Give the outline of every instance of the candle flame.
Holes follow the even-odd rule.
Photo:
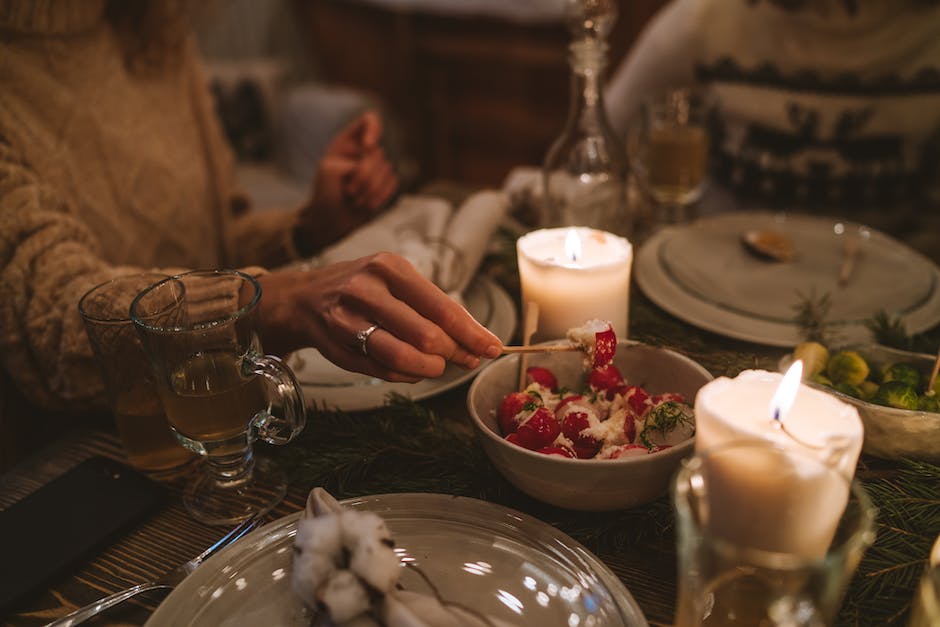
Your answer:
[[[803,365],[801,360],[796,360],[787,371],[771,400],[770,409],[772,419],[781,423],[791,409],[797,394],[802,376]]]
[[[564,245],[566,257],[572,262],[576,262],[582,254],[582,249],[580,237],[575,229],[571,228],[567,232]]]

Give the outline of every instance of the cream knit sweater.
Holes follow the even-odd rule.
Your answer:
[[[119,274],[144,269],[170,269],[279,264],[296,257],[289,234],[297,216],[295,211],[252,214],[234,186],[232,157],[214,115],[212,102],[192,44],[188,44],[181,64],[157,75],[137,75],[126,70],[117,38],[103,16],[104,0],[0,0],[0,363],[5,376],[13,381],[33,404],[49,409],[75,411],[104,406],[103,390],[76,306],[87,289]]]

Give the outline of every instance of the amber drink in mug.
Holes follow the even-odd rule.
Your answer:
[[[210,524],[229,524],[272,509],[286,492],[286,477],[272,461],[254,457],[251,444],[259,438],[271,444],[286,444],[301,431],[305,423],[304,397],[292,371],[278,358],[263,354],[258,329],[258,306],[262,291],[253,277],[237,271],[192,271],[166,279],[141,293],[131,305],[131,316],[141,336],[170,424],[180,441],[206,459],[206,474],[186,489],[183,502],[194,517]]]
[[[196,456],[183,447],[170,429],[138,336],[129,315],[130,306],[135,296],[147,287],[167,277],[158,273],[141,273],[116,278],[98,285],[87,292],[79,301],[79,311],[104,381],[120,438],[129,464],[157,478],[173,476],[185,468]]]

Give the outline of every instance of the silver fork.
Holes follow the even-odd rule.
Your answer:
[[[160,589],[173,589],[187,576],[203,562],[220,549],[239,539],[253,529],[259,522],[259,517],[253,517],[244,521],[230,531],[200,554],[187,562],[165,573],[155,580],[137,585],[115,593],[83,607],[46,625],[46,627],[68,627],[84,622],[90,618],[124,601],[144,592]]]

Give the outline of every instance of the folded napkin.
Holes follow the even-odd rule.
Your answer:
[[[294,592],[308,607],[323,610],[317,617],[316,625],[346,625],[358,627],[381,625],[392,627],[491,627],[496,623],[474,611],[431,595],[402,589],[398,582],[403,567],[393,549],[393,538],[381,517],[374,512],[345,509],[338,501],[322,488],[314,488],[309,495],[306,508],[298,524],[294,547],[291,582]]]
[[[509,204],[507,196],[502,191],[484,190],[474,194],[455,210],[447,201],[437,197],[416,195],[404,196],[391,209],[324,251],[317,259],[318,263],[326,264],[350,260],[381,251],[398,253],[410,261],[422,275],[434,282],[445,291],[455,294],[461,294],[473,278],[486,252],[491,236],[505,215]]]

